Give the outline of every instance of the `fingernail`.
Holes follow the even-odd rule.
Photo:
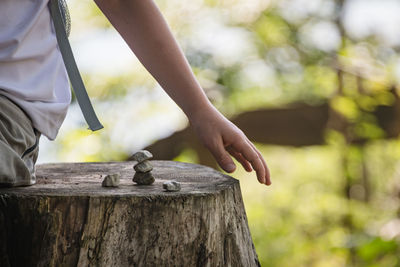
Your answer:
[[[227,171],[229,172],[233,172],[235,169],[235,165],[233,164],[228,164],[226,167]]]

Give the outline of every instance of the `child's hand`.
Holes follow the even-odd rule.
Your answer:
[[[236,167],[231,157],[232,156],[241,163],[244,169],[249,172],[253,169],[256,171],[258,180],[259,182],[267,185],[271,185],[269,170],[261,154],[238,127],[228,120],[220,113],[215,109],[213,108],[206,111],[200,111],[190,117],[189,119],[192,126],[201,141],[213,155],[222,169],[230,173],[234,171]]]

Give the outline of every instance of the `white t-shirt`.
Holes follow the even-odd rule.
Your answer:
[[[71,93],[68,78],[61,54],[59,50],[49,10],[47,4],[49,0],[0,0],[0,94],[4,95],[12,100],[26,112],[32,121],[34,127],[50,140],[54,140],[65,118],[71,99]]]

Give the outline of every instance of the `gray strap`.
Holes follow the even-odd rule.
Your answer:
[[[68,75],[83,115],[91,130],[95,131],[103,128],[103,126],[98,119],[95,113],[93,108],[76,64],[66,33],[59,8],[59,4],[58,0],[50,0],[50,12],[52,16],[56,33],[56,36],[67,71]]]

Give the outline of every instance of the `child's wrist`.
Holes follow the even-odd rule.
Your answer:
[[[187,116],[191,124],[203,119],[213,113],[218,111],[215,108],[207,98],[207,101],[199,102],[194,104],[189,107],[185,113]]]

